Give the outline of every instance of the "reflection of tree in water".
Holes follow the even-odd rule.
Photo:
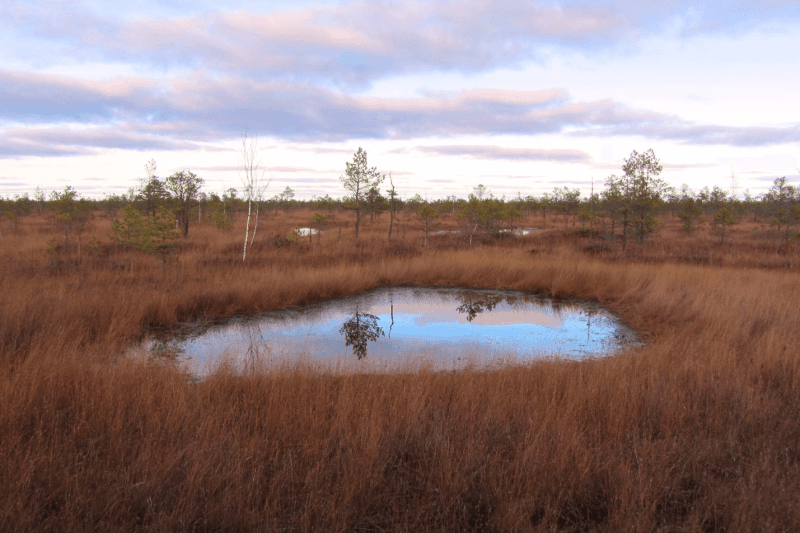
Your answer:
[[[253,322],[241,325],[247,336],[247,349],[245,355],[245,364],[251,367],[255,368],[255,366],[260,360],[262,355],[261,350],[265,345],[265,341],[262,334],[261,329],[258,324]]]
[[[367,356],[367,343],[370,341],[376,341],[379,336],[384,336],[385,334],[382,328],[377,325],[378,317],[368,313],[362,313],[356,312],[353,317],[344,322],[339,332],[345,336],[346,346],[352,346],[353,352],[359,360]]]
[[[460,313],[465,313],[469,322],[473,321],[477,315],[486,311],[491,311],[504,302],[513,309],[539,308],[551,314],[560,316],[565,312],[585,313],[590,317],[596,314],[597,310],[574,302],[538,297],[534,295],[496,293],[473,291],[462,291],[455,294],[456,299],[461,303],[456,310]]]
[[[496,294],[479,293],[469,292],[456,293],[456,298],[462,303],[457,309],[458,313],[467,313],[467,320],[471,322],[479,314],[485,311],[490,311],[505,300],[504,296]]]
[[[156,339],[151,342],[149,349],[151,356],[159,358],[170,359],[177,359],[185,354],[185,350],[180,339]]]
[[[394,325],[393,301],[393,295],[390,291],[389,293],[390,301],[390,313],[391,321],[389,331],[389,337],[391,337],[391,331]]]

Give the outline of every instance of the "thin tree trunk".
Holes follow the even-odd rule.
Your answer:
[[[250,244],[252,248],[252,246],[256,235],[258,225],[259,217],[259,205],[257,200],[256,203],[256,208],[254,229]]]
[[[394,187],[391,172],[389,176],[391,188],[389,192],[390,198],[390,204],[389,208],[390,214],[390,223],[387,240],[391,240],[392,233],[393,229],[393,220],[395,215],[396,207],[396,191]]]
[[[626,248],[628,228],[628,227],[627,214],[623,220],[622,227],[622,244],[623,252]]]
[[[243,263],[246,258],[246,253],[247,245],[249,230],[249,225],[251,212],[252,202],[248,199],[248,215],[246,223],[246,233],[244,241],[243,258]]]
[[[355,240],[358,241],[359,234],[360,216],[360,187],[357,186],[354,197],[355,203],[355,212],[356,216],[355,229]]]

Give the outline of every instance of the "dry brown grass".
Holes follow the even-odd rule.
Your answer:
[[[385,243],[385,216],[353,243],[346,215],[336,215],[320,243],[274,249],[270,237],[310,218],[303,213],[269,218],[245,265],[241,261],[241,231],[220,232],[210,227],[193,227],[179,262],[163,270],[158,260],[106,247],[99,256],[48,255],[43,247],[55,234],[44,218],[25,221],[17,234],[4,232],[0,252],[0,530],[73,531],[99,530],[550,531],[790,531],[800,529],[800,324],[797,258],[783,253],[756,223],[738,226],[723,247],[708,230],[686,238],[668,218],[663,232],[644,246],[602,248],[564,233],[562,220],[545,220],[546,232],[521,239],[466,247],[451,236],[436,237],[425,251],[416,220],[404,219],[399,240]],[[128,360],[119,355],[149,327],[170,327],[186,320],[260,311],[353,294],[380,286],[413,284],[499,287],[599,300],[645,337],[646,346],[611,358],[582,362],[547,362],[483,372],[321,375],[302,365],[246,375],[222,371],[197,384],[168,362]],[[109,223],[96,221],[93,231],[105,242]],[[538,215],[526,225],[543,225]]]

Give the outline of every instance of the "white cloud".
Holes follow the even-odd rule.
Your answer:
[[[800,108],[795,104],[800,75],[796,54],[800,40],[797,2],[768,0],[733,5],[727,2],[541,1],[395,1],[226,3],[224,9],[209,0],[196,3],[146,1],[111,7],[93,2],[44,0],[38,3],[6,1],[0,16],[0,157],[16,176],[28,176],[33,185],[45,171],[72,181],[115,169],[104,162],[114,157],[140,165],[143,155],[154,153],[178,169],[181,157],[204,166],[216,179],[232,181],[229,142],[246,130],[273,140],[269,153],[278,177],[325,176],[361,143],[375,147],[397,176],[436,192],[433,183],[471,183],[480,175],[499,175],[496,188],[518,186],[528,172],[558,180],[578,180],[569,173],[618,170],[620,158],[634,148],[654,146],[675,179],[712,180],[728,174],[731,161],[741,173],[789,172],[800,156]]]

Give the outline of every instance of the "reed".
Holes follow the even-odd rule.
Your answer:
[[[241,261],[242,226],[226,232],[207,226],[192,227],[178,262],[164,267],[158,259],[106,245],[109,223],[97,219],[92,230],[102,247],[98,254],[44,251],[56,234],[44,217],[28,219],[17,233],[3,232],[0,256],[0,531],[164,530],[487,531],[788,531],[800,528],[800,321],[796,257],[781,251],[766,229],[754,223],[737,226],[720,246],[709,230],[686,238],[671,219],[651,242],[621,251],[616,244],[591,242],[563,230],[563,222],[530,218],[525,224],[549,230],[533,235],[467,245],[452,234],[430,238],[424,250],[421,222],[405,216],[392,242],[385,241],[387,219],[363,228],[359,242],[353,242],[350,219],[336,213],[321,240],[276,247],[274,238],[311,217],[299,211],[288,217],[268,217],[245,263]],[[641,334],[646,345],[609,358],[579,362],[552,360],[481,371],[433,372],[422,365],[389,374],[363,373],[355,364],[338,373],[323,371],[303,359],[242,373],[223,368],[198,383],[172,361],[122,356],[150,328],[293,306],[391,285],[495,287],[598,300]],[[442,228],[456,228],[456,220],[443,217]]]

